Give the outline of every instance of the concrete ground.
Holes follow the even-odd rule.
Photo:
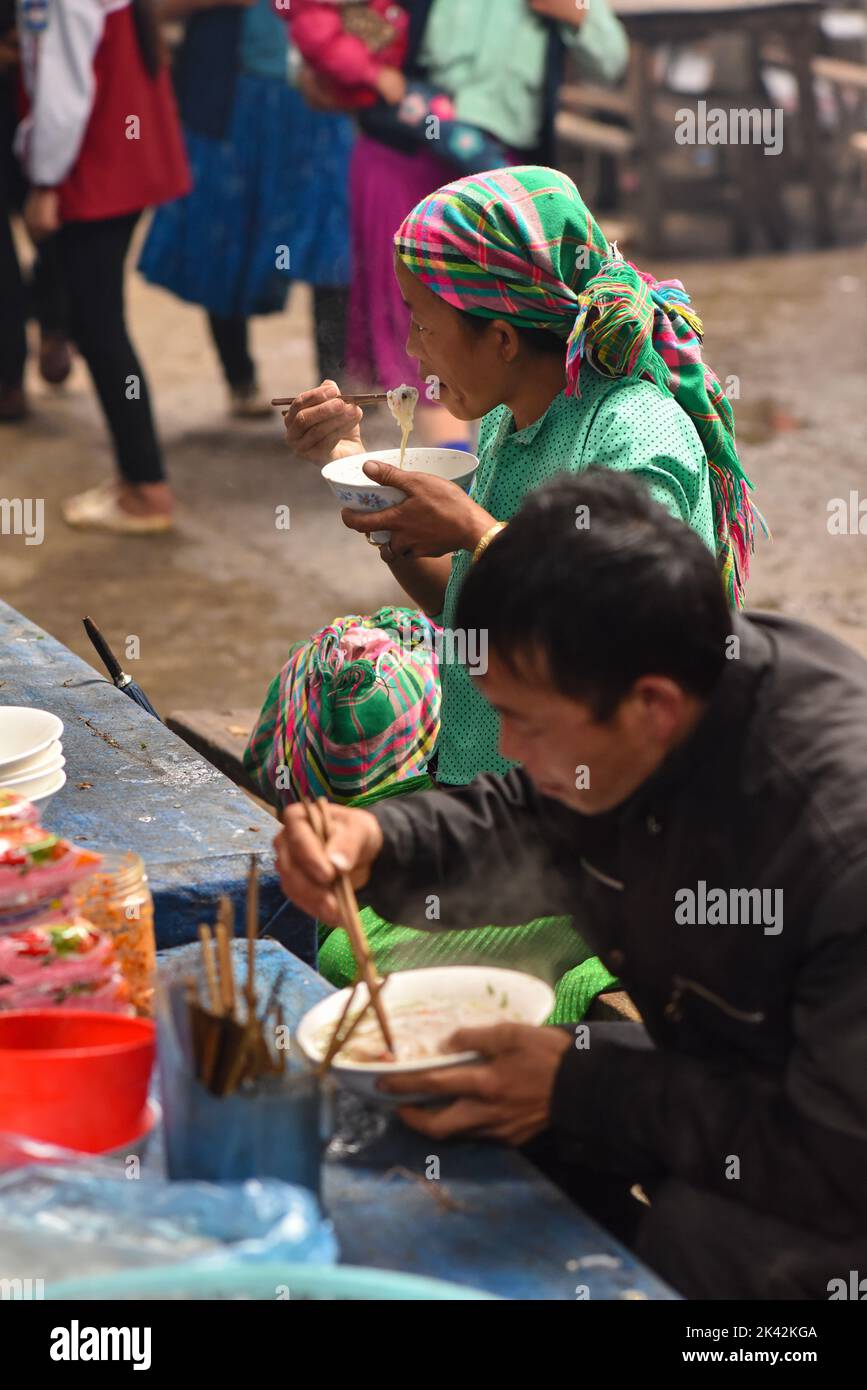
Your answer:
[[[0,427],[0,496],[45,498],[45,541],[28,547],[21,536],[0,536],[0,595],[88,659],[94,660],[80,621],[91,614],[121,654],[128,635],[140,638],[140,660],[126,663],[163,713],[179,706],[256,706],[291,642],[343,612],[368,612],[399,595],[376,551],[342,527],[337,506],[314,468],[291,459],[283,444],[280,415],[261,423],[231,423],[202,313],[130,277],[130,320],[151,384],[170,471],[180,501],[179,526],[173,536],[125,540],[68,530],[58,514],[62,497],[105,478],[111,465],[102,422],[80,363],[67,386],[56,391],[31,378],[33,417],[23,425]],[[724,380],[730,376],[743,459],[775,539],[759,543],[750,591],[751,604],[805,617],[835,632],[867,655],[867,535],[830,535],[828,504],[854,490],[867,501],[864,431],[865,367],[864,264],[859,250],[837,249],[826,252],[654,267],[659,276],[681,273],[706,324],[706,355]],[[255,322],[254,344],[266,393],[288,395],[314,382],[307,292],[298,288],[285,314]],[[291,508],[290,530],[276,529],[275,507]]]

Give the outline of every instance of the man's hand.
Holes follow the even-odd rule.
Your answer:
[[[425,1092],[452,1100],[445,1108],[402,1107],[397,1112],[407,1125],[436,1140],[466,1133],[496,1139],[516,1147],[525,1144],[549,1126],[551,1096],[561,1060],[572,1044],[571,1035],[562,1029],[505,1023],[491,1027],[458,1030],[447,1044],[448,1051],[480,1051],[485,1061],[464,1066],[396,1076],[379,1081],[379,1090],[392,1094]]]
[[[345,402],[336,383],[327,379],[319,387],[301,393],[284,413],[286,440],[291,450],[300,457],[321,466],[336,458],[362,452],[364,447],[361,437],[360,428],[363,412],[359,406]]]
[[[24,222],[30,235],[34,241],[41,241],[60,229],[59,196],[56,189],[35,189],[28,192],[23,211]]]
[[[408,495],[403,502],[378,512],[363,512],[347,508],[342,511],[343,523],[349,528],[369,535],[372,531],[391,530],[390,558],[441,557],[461,548],[473,550],[487,530],[494,524],[494,518],[470,498],[455,483],[429,474],[409,472],[373,459],[364,463],[364,472],[379,484],[403,490]]]
[[[339,873],[349,873],[354,887],[363,886],[368,880],[371,868],[383,845],[382,833],[375,817],[367,811],[331,804],[328,808],[332,834],[324,847],[309,825],[304,806],[293,805],[285,809],[282,828],[274,840],[278,871],[283,891],[292,902],[314,917],[333,925],[340,922],[340,912],[332,886]]]

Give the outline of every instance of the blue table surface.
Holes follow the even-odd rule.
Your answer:
[[[519,1153],[497,1144],[465,1141],[436,1142],[423,1138],[391,1119],[387,1128],[349,1157],[327,1158],[323,1188],[323,1203],[334,1224],[343,1262],[434,1277],[509,1299],[576,1300],[580,1286],[582,1299],[640,1298],[667,1301],[678,1297],[634,1256],[586,1216]],[[262,941],[257,948],[256,991],[259,1001],[266,999],[276,978],[284,976],[279,995],[286,1022],[293,1028],[304,1012],[332,990],[328,983],[275,942]],[[163,981],[186,977],[198,967],[199,948],[189,946],[164,953],[159,963]],[[246,975],[243,943],[235,942],[235,971],[240,986]],[[430,1157],[435,1154],[441,1163],[439,1181],[425,1177]]]
[[[155,901],[157,942],[160,948],[194,940],[199,921],[212,920],[218,895],[228,893],[241,915],[250,852],[261,856],[260,906],[266,928],[305,960],[316,961],[313,923],[284,899],[273,866],[272,842],[277,822],[224,776],[85,661],[6,604],[0,603],[0,704],[39,707],[55,713],[64,723],[62,738],[67,783],[46,806],[43,819],[47,827],[91,848],[135,850],[144,860]]]

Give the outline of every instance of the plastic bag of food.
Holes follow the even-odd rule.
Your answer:
[[[0,910],[11,913],[38,906],[64,894],[74,882],[93,871],[100,864],[100,855],[76,845],[40,826],[38,809],[25,799],[0,788]]]
[[[0,931],[0,1011],[64,1007],[126,1013],[131,1012],[126,984],[118,966],[111,938],[74,913],[65,915],[52,913],[48,918],[38,918],[15,930]]]

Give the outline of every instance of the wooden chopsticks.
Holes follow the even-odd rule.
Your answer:
[[[246,926],[247,976],[243,991],[236,986],[232,954],[234,927],[234,909],[228,897],[220,898],[214,931],[206,923],[199,926],[207,1003],[200,1002],[196,978],[188,980],[186,995],[190,1016],[196,1076],[213,1095],[224,1096],[234,1093],[242,1083],[285,1071],[285,1053],[278,1041],[276,1057],[272,1057],[267,1039],[268,1021],[275,1009],[283,976],[274,983],[263,1012],[256,1016],[255,969],[259,919],[258,867],[255,856],[251,856],[247,888]],[[246,1020],[240,1018],[240,999],[243,992]],[[282,1027],[282,1013],[277,1009],[277,1025]]]
[[[343,394],[341,398],[347,403],[358,405],[367,405],[385,402],[387,398],[387,393],[377,393]],[[270,403],[275,407],[284,407],[292,405],[299,397],[293,396],[288,398],[273,398]]]
[[[356,962],[357,974],[355,983],[333,1033],[321,1066],[324,1071],[338,1051],[347,1042],[369,1007],[373,1006],[387,1049],[394,1055],[395,1049],[393,1038],[380,996],[385,981],[378,977],[361,921],[356,896],[348,874],[340,874],[336,880],[335,889],[343,925],[348,935]],[[302,797],[301,802],[305,810],[309,824],[323,845],[327,844],[331,829],[327,802],[323,798],[313,801]],[[369,1000],[345,1033],[341,1032],[358,986],[363,981],[367,987]]]

